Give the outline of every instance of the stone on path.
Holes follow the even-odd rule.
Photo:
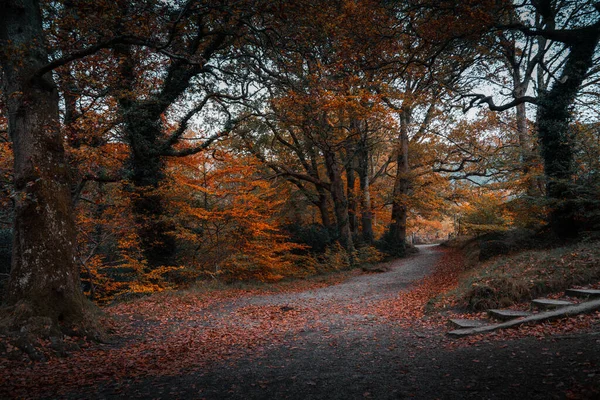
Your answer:
[[[573,305],[575,303],[568,301],[562,300],[558,300],[542,298],[532,300],[532,305],[540,309],[555,309],[567,306]]]
[[[564,293],[568,296],[574,297],[591,298],[600,298],[600,290],[594,289],[567,289]]]
[[[488,314],[492,317],[504,321],[522,317],[526,317],[532,315],[530,312],[524,311],[513,310],[493,309],[489,309]]]

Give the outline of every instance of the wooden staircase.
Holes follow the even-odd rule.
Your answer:
[[[451,326],[458,328],[447,333],[449,336],[458,338],[476,334],[480,334],[506,328],[515,327],[523,324],[534,323],[553,320],[580,314],[593,312],[600,309],[600,290],[592,289],[568,289],[565,293],[566,297],[583,299],[585,300],[579,303],[574,302],[570,299],[560,299],[562,300],[541,298],[536,299],[531,302],[531,311],[523,311],[504,309],[494,309],[488,310],[488,316],[492,319],[482,320],[460,319],[449,319]],[[494,320],[499,321],[503,322],[494,322]]]

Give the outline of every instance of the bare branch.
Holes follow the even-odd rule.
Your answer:
[[[495,111],[505,111],[518,105],[524,103],[538,104],[538,98],[530,96],[525,96],[517,98],[510,102],[502,105],[496,105],[493,101],[492,96],[486,96],[482,94],[468,94],[461,97],[473,97],[468,106],[463,107],[463,112],[466,112],[474,107],[482,105],[487,104],[490,110]]]

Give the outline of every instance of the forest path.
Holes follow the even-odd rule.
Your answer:
[[[296,293],[290,293],[244,297],[239,298],[228,306],[254,305],[259,306],[264,305],[288,307],[322,307],[323,318],[334,317],[326,311],[328,305],[334,306],[341,304],[368,307],[369,303],[397,297],[400,291],[407,289],[411,285],[431,273],[442,253],[438,249],[438,245],[418,245],[419,252],[407,258],[394,260],[385,264],[390,270],[383,273],[372,273],[355,276],[340,284]]]
[[[406,398],[429,399],[493,399],[524,398],[535,399],[564,398],[568,390],[586,394],[580,383],[589,385],[600,377],[600,337],[592,335],[575,336],[560,340],[531,338],[499,342],[481,342],[468,346],[455,346],[438,324],[427,325],[427,317],[399,320],[385,317],[385,308],[400,297],[409,295],[413,284],[430,274],[443,253],[435,246],[420,246],[420,252],[412,257],[394,261],[389,272],[356,276],[338,285],[292,293],[237,296],[226,301],[217,301],[201,312],[204,318],[172,319],[159,325],[164,328],[158,336],[151,324],[144,340],[151,342],[180,343],[178,350],[161,359],[154,355],[152,359],[167,369],[173,363],[185,366],[176,372],[139,374],[134,378],[123,378],[68,393],[65,398],[220,399],[401,399]],[[196,334],[203,338],[202,347],[193,339]],[[211,346],[217,347],[216,353],[207,352]]]

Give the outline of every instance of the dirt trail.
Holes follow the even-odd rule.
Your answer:
[[[304,292],[275,295],[259,296],[240,299],[237,304],[256,305],[311,305],[324,305],[328,302],[342,303],[346,304],[359,303],[364,305],[375,300],[396,297],[400,291],[405,289],[411,284],[428,275],[431,271],[440,256],[440,252],[436,251],[437,245],[418,245],[419,253],[408,258],[395,260],[387,264],[391,271],[384,273],[378,273],[356,276],[341,284]]]
[[[252,308],[277,308],[283,316],[287,312],[307,323],[299,329],[293,330],[258,349],[254,348],[242,357],[214,362],[199,369],[190,369],[177,376],[149,377],[140,380],[106,384],[98,388],[71,394],[68,398],[223,399],[355,399],[359,398],[390,399],[416,398],[421,399],[509,399],[516,398],[543,399],[564,398],[569,390],[575,390],[581,398],[593,398],[598,394],[588,391],[600,377],[600,336],[588,335],[557,340],[552,338],[483,343],[451,350],[443,346],[449,342],[443,331],[421,334],[419,325],[407,326],[369,314],[369,308],[383,300],[395,298],[413,283],[430,273],[441,253],[433,246],[419,246],[420,253],[405,260],[394,261],[389,272],[355,277],[342,284],[306,292],[242,297],[221,305],[211,311],[213,324],[231,324],[241,331],[265,321],[235,320],[240,311]],[[183,329],[198,329],[190,325]]]

